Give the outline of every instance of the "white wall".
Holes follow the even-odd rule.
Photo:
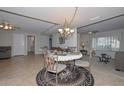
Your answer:
[[[48,48],[49,46],[49,36],[42,35],[39,33],[30,33],[19,31],[21,32],[0,32],[0,46],[12,46],[12,56],[19,55],[27,55],[27,35],[34,35],[35,37],[35,54],[39,54],[42,52],[39,51],[41,47],[47,46]],[[17,46],[20,46],[21,43],[22,45],[22,42],[24,46],[19,47]],[[17,39],[13,38],[17,36]]]
[[[92,36],[89,34],[80,34],[80,40],[78,44],[79,48],[80,51],[82,49],[81,45],[83,42],[85,46],[84,49],[88,50],[88,54],[89,54],[92,47],[91,48],[92,40]]]
[[[52,47],[59,47],[59,42],[58,33],[54,34],[53,33],[52,40]]]
[[[25,55],[25,44],[24,40],[25,42],[24,34],[21,34],[13,33],[13,39],[12,44],[13,42],[12,49],[12,56],[19,55]]]
[[[35,54],[41,54],[42,53],[41,49],[45,46],[47,46],[49,49],[49,36],[42,35],[38,34],[36,34],[36,38],[35,41],[36,39],[35,44]]]
[[[117,29],[115,30],[110,31],[95,33],[97,34],[89,36],[88,34],[81,34],[80,38],[80,42],[83,41],[84,41],[84,42],[86,46],[85,48],[88,50],[92,49],[91,48],[92,42],[92,37],[95,37],[93,36],[98,37],[103,37],[107,35],[119,35],[120,45],[120,50],[118,51],[124,51],[124,29]],[[114,59],[115,53],[114,51],[102,51],[98,50],[97,52],[96,50],[96,55],[98,56],[102,53],[106,53],[110,55],[111,55],[112,59],[113,57]]]
[[[23,54],[27,55],[27,48],[28,50],[27,41],[27,37],[28,35],[32,35],[35,36],[35,54],[41,54],[42,52],[41,53],[40,49],[45,46],[49,47],[49,36],[43,35],[39,33],[23,33],[25,36],[25,42],[24,40],[25,44],[25,53]]]
[[[90,43],[90,38],[89,34],[81,34],[80,37],[80,44],[83,42],[85,46],[84,49],[89,50],[91,48],[90,45],[91,41]],[[82,49],[81,45],[80,48],[81,49]]]
[[[64,44],[60,44],[59,41],[59,34],[58,33],[54,34],[53,33],[52,42],[53,47],[59,47],[63,48],[70,47],[77,47],[77,29],[74,29],[74,34],[70,37],[66,39]]]
[[[2,32],[4,31],[0,31],[0,46],[12,46],[12,40],[13,36],[11,35],[14,35],[10,32],[6,31]]]
[[[81,49],[80,46],[81,48],[80,43],[80,35],[81,34],[77,33],[77,50],[79,51]]]

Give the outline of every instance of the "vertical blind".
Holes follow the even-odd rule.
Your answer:
[[[119,51],[120,45],[119,34],[115,34],[117,35],[107,35],[103,37],[98,37],[94,38],[96,37],[92,38],[92,48],[96,50],[108,50],[115,51]]]

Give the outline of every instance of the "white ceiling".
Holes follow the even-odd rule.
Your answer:
[[[96,24],[93,25],[80,28],[78,28],[78,30],[81,34],[81,32],[87,33],[85,32],[90,32],[95,31],[96,32],[107,31],[111,31],[111,30],[124,28],[124,16],[119,17],[114,19],[109,20]]]
[[[73,7],[37,7],[1,7],[0,9],[6,10],[12,12],[36,18],[48,21],[60,24],[63,24],[65,19],[66,18],[69,23],[71,20],[75,10],[75,8]],[[116,7],[107,8],[103,7],[79,7],[76,15],[74,20],[72,24],[72,27],[79,27],[87,25],[93,23],[109,18],[122,14],[124,14],[124,8]],[[50,33],[56,31],[56,29],[61,25],[57,25],[49,23],[39,21],[22,17],[19,16],[6,13],[0,11],[0,21],[4,20],[8,21],[16,26],[21,28],[20,31],[38,32],[43,32]],[[97,30],[102,31],[110,30],[113,29],[124,28],[123,23],[124,25],[124,17],[120,17],[120,18],[113,19],[105,22],[100,23],[96,25],[85,27],[77,30],[80,32],[89,31]],[[48,31],[48,28],[50,28],[52,29]],[[91,19],[96,19],[94,20],[89,20]],[[98,17],[100,18],[97,18]]]

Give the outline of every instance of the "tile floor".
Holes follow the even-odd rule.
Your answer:
[[[36,86],[36,76],[38,72],[42,69],[43,65],[43,57],[42,59],[41,55],[31,55],[29,56],[17,56],[10,59],[8,59],[0,60],[0,85],[3,86]],[[95,81],[95,86],[115,86],[124,85],[124,72],[118,72],[114,70],[113,62],[108,63],[110,64],[99,63],[96,58],[93,58],[91,64],[91,71],[94,77]]]

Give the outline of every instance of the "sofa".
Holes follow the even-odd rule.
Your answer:
[[[11,57],[11,46],[0,46],[0,59],[9,58]]]

